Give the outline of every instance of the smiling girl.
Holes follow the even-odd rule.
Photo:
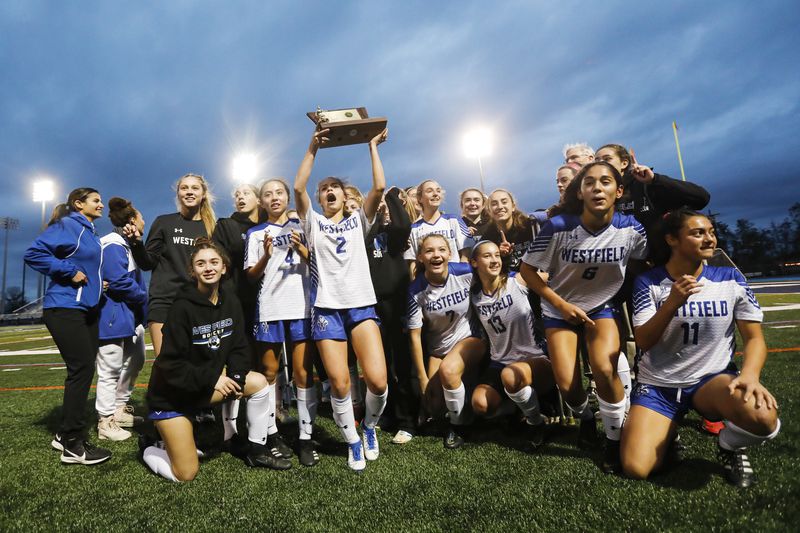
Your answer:
[[[615,202],[622,194],[621,177],[614,167],[604,162],[594,162],[583,167],[573,182],[579,187],[574,197],[567,192],[564,199],[565,213],[554,217],[547,221],[523,260],[522,275],[527,284],[542,298],[545,331],[555,377],[564,398],[571,409],[581,420],[581,436],[583,441],[591,441],[595,431],[595,420],[582,387],[576,357],[580,329],[585,334],[590,364],[597,389],[600,412],[606,435],[606,452],[603,462],[603,471],[610,472],[619,470],[619,439],[626,408],[624,391],[617,372],[617,365],[620,352],[620,338],[616,321],[617,313],[611,301],[622,285],[627,264],[630,259],[644,259],[648,250],[644,228],[632,217],[614,213]],[[548,284],[543,281],[536,269],[549,273]]]
[[[95,361],[99,344],[98,307],[102,293],[102,252],[100,239],[96,234],[94,221],[101,217],[104,206],[97,190],[86,187],[71,191],[66,202],[57,206],[47,228],[36,239],[25,253],[24,260],[33,269],[51,278],[43,300],[43,319],[66,365],[67,376],[64,383],[61,426],[51,445],[62,452],[61,462],[71,464],[97,464],[109,459],[112,452],[92,446],[86,438],[84,410],[95,369]]]

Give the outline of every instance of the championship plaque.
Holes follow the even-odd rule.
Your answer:
[[[369,118],[365,107],[331,110],[322,110],[318,108],[316,112],[310,112],[306,115],[316,124],[318,129],[330,129],[328,136],[329,141],[320,148],[325,148],[363,143],[367,143],[385,129],[388,121],[385,117]]]

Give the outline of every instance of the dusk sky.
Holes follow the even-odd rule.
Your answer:
[[[462,135],[475,124],[493,129],[496,149],[484,162],[488,190],[501,186],[514,192],[523,211],[549,206],[557,200],[554,177],[564,143],[585,141],[596,147],[611,141],[635,148],[638,160],[671,177],[681,177],[670,123],[677,120],[687,178],[710,190],[711,209],[729,223],[745,217],[760,225],[785,218],[789,205],[800,200],[794,157],[800,150],[800,8],[796,1],[754,2],[242,2],[55,2],[13,0],[0,3],[0,169],[4,202],[0,215],[18,218],[22,226],[10,236],[8,286],[20,285],[23,253],[40,228],[40,207],[31,201],[32,181],[44,175],[56,181],[60,200],[74,187],[93,186],[107,199],[116,195],[130,198],[148,220],[175,210],[172,184],[187,171],[204,174],[212,183],[219,217],[232,212],[231,159],[242,150],[260,154],[262,177],[293,177],[314,127],[304,113],[317,109],[366,106],[371,115],[389,117],[389,141],[380,148],[389,183],[407,186],[428,178],[437,179],[448,192],[447,210],[456,211],[458,191],[478,183],[478,164],[461,152]],[[370,170],[366,144],[320,151],[312,181],[333,173],[368,189]],[[107,218],[98,223],[101,234],[111,230]]]

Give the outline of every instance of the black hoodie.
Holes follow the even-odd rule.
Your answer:
[[[148,409],[182,411],[207,406],[217,381],[225,367],[227,376],[237,381],[243,388],[246,375],[251,368],[251,361],[240,304],[234,295],[221,288],[217,304],[213,304],[192,284],[187,284],[177,292],[163,328],[163,342],[161,351],[153,366],[147,395]]]
[[[246,241],[245,242],[247,231],[258,224],[250,220],[246,213],[235,212],[228,218],[223,218],[218,220],[212,236],[213,241],[224,248],[228,254],[231,261],[231,269],[224,283],[229,291],[231,284],[235,287],[235,292],[241,303],[247,324],[252,324],[255,319],[255,313],[258,290],[248,280],[243,269]]]
[[[390,222],[387,226],[377,220],[366,237],[366,248],[374,290],[378,300],[388,300],[400,294],[405,302],[407,295],[407,289],[409,282],[409,270],[403,255],[408,246],[408,241],[411,229],[411,223],[408,215],[399,197],[399,189],[394,187],[386,194],[385,199],[390,218]]]

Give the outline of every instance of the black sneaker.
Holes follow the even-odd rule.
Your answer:
[[[266,446],[271,449],[273,453],[281,457],[288,459],[292,457],[293,453],[290,447],[284,441],[279,433],[275,433],[268,436]]]
[[[303,466],[312,467],[319,463],[320,459],[319,455],[314,445],[313,441],[309,439],[310,440],[299,440],[298,455],[299,461]]]
[[[607,474],[613,474],[621,472],[620,446],[620,442],[606,438],[603,458],[601,466],[602,471]]]
[[[260,467],[278,470],[287,470],[291,468],[291,462],[287,459],[276,455],[266,446],[251,443],[250,450],[246,455],[244,459],[245,464],[251,467]]]
[[[194,418],[198,424],[213,423],[216,421],[215,414],[211,408],[203,408],[196,411]]]
[[[444,447],[448,449],[455,449],[459,448],[464,445],[465,441],[464,437],[460,434],[461,428],[450,424],[448,431],[443,440]]]
[[[63,446],[63,440],[62,436],[58,433],[56,433],[50,444],[53,449],[59,451],[63,451],[64,447]]]
[[[729,451],[718,446],[718,457],[724,467],[727,481],[732,484],[740,488],[747,488],[755,484],[757,480],[748,456],[745,453],[744,449]]]
[[[238,434],[234,434],[234,436],[230,439],[223,441],[222,450],[238,458],[244,458],[250,450],[249,442]]]
[[[63,446],[62,454],[60,459],[63,464],[79,464],[90,465],[102,463],[110,459],[112,455],[110,451],[102,448],[98,448],[82,438],[67,439],[62,440]]]
[[[598,439],[596,420],[593,415],[590,419],[580,420],[579,434],[578,443],[581,448],[592,448],[596,446]]]
[[[547,427],[543,420],[536,424],[530,424],[525,421],[525,435],[530,451],[534,451],[540,447],[545,443]]]

